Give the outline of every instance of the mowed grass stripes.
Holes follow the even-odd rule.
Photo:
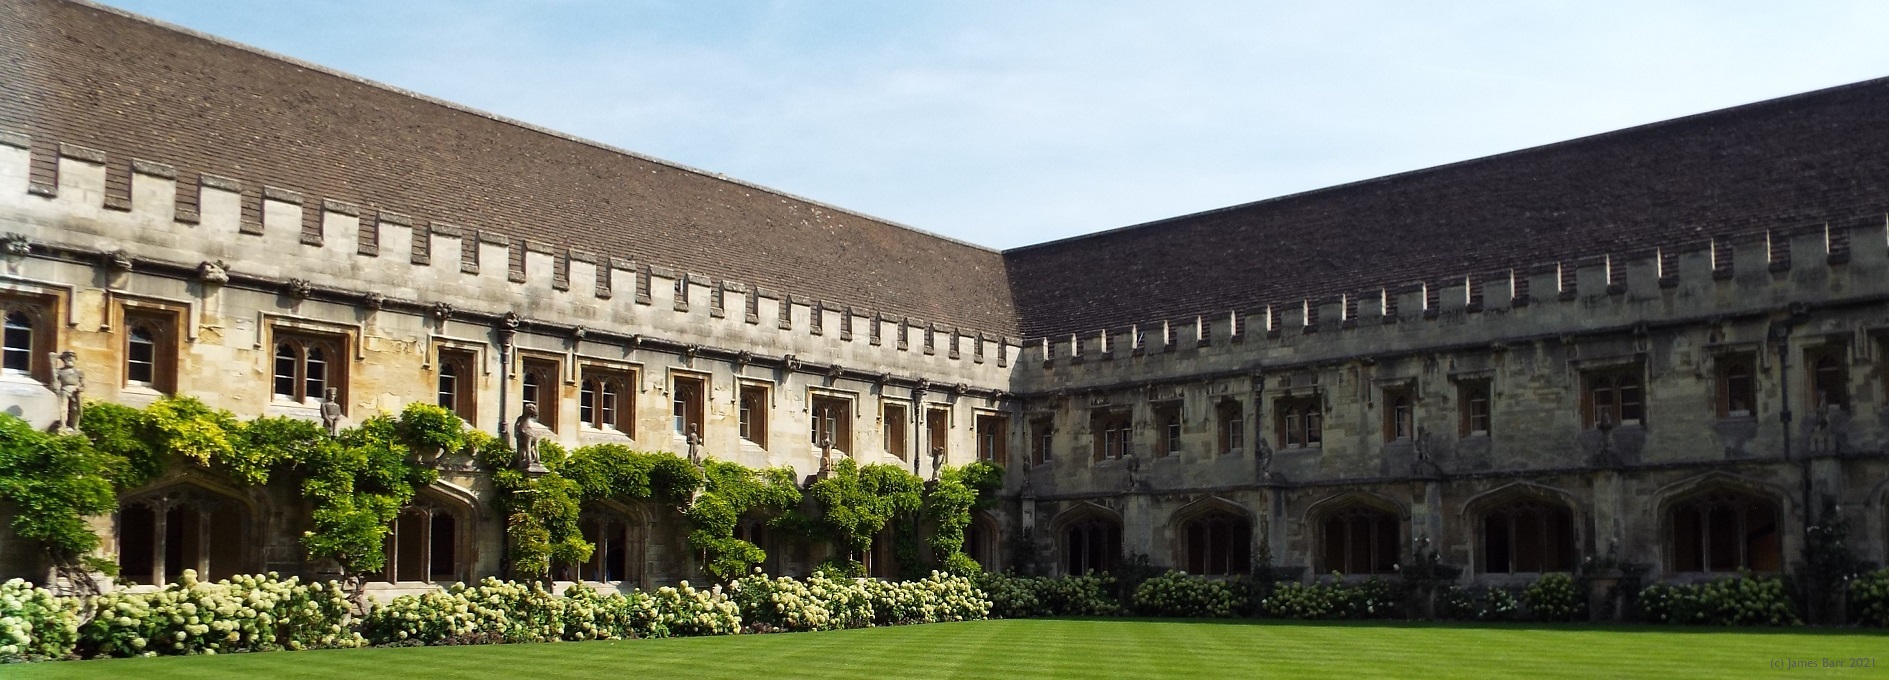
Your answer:
[[[68,662],[0,666],[3,678],[273,679],[486,678],[1056,678],[1250,678],[1255,677],[1592,678],[1596,677],[1715,678],[1776,675],[1790,661],[1844,661],[1862,657],[1889,665],[1889,634],[1850,630],[1751,630],[1632,627],[1543,627],[1341,622],[1310,623],[1095,619],[985,621],[813,633],[550,644],[348,650]],[[1851,676],[1889,677],[1889,666],[1817,669]]]

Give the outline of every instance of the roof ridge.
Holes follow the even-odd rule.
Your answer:
[[[1002,251],[1005,255],[1079,241],[1098,238],[1267,205],[1395,181],[1448,170],[1538,153],[1725,116],[1747,113],[1753,109],[1768,108],[1808,99],[1877,86],[1889,86],[1889,75],[1862,81],[1848,83],[1654,121],[1553,142],[1327,186],[1216,208],[1016,247]]]
[[[481,117],[536,133],[665,166],[711,179],[752,189],[927,236],[974,249],[1001,254],[999,249],[940,234],[899,222],[817,200],[678,162],[644,154],[613,145],[567,133],[400,87],[176,24],[103,4],[94,0],[63,0],[69,3],[105,12],[218,45],[282,62],[324,75],[376,88],[463,113]]]

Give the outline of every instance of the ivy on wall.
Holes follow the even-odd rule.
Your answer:
[[[701,555],[705,572],[721,581],[736,579],[767,559],[765,550],[735,535],[743,520],[764,520],[781,533],[832,541],[839,555],[828,567],[851,575],[864,572],[860,559],[887,525],[893,526],[896,556],[907,576],[924,572],[918,546],[921,521],[936,526],[929,542],[934,558],[950,573],[974,573],[978,566],[960,552],[971,509],[989,503],[1002,479],[1003,469],[986,463],[947,469],[930,490],[921,479],[896,466],[841,461],[831,476],[808,489],[815,515],[802,514],[803,494],[791,467],[756,469],[731,462],[711,461],[699,468],[675,454],[643,452],[614,444],[589,445],[569,452],[552,442],[541,443],[541,458],[550,472],[533,478],[516,469],[507,443],[472,429],[447,410],[423,403],[410,404],[397,415],[376,415],[332,437],[311,421],[280,416],[242,420],[190,397],[174,397],[141,409],[106,402],[89,405],[77,436],[40,432],[16,417],[0,414],[0,499],[13,508],[15,533],[41,546],[57,568],[78,578],[88,571],[115,573],[116,565],[92,556],[102,542],[87,518],[115,511],[119,493],[149,484],[173,464],[185,463],[216,471],[243,485],[261,486],[282,474],[292,474],[313,507],[302,543],[311,558],[331,560],[351,577],[385,568],[384,541],[390,525],[419,489],[438,480],[430,461],[446,452],[469,451],[493,476],[506,526],[512,572],[522,578],[548,578],[555,566],[588,562],[595,547],[581,535],[582,505],[603,499],[645,500],[677,508],[689,523],[688,541]]]

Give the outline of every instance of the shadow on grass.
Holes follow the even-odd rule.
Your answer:
[[[1841,636],[1870,635],[1889,637],[1889,629],[1854,627],[1826,627],[1686,626],[1640,623],[1605,624],[1581,623],[1423,621],[1370,619],[1318,620],[1244,618],[1176,618],[1120,616],[1074,617],[1070,616],[1015,620],[1047,620],[1081,622],[1123,622],[1247,626],[1259,628],[1282,627],[1369,628],[1447,630],[1534,630],[1556,632],[1603,632],[1637,634],[1715,634],[1732,633],[1770,635]]]

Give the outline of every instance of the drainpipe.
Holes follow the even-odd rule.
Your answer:
[[[1783,455],[1786,461],[1796,462],[1800,468],[1802,505],[1806,542],[1813,520],[1811,464],[1808,456],[1798,457],[1793,455],[1791,424],[1793,420],[1789,387],[1789,338],[1792,328],[1806,321],[1807,311],[1801,303],[1791,305],[1789,317],[1773,323],[1769,333],[1776,347],[1779,367],[1781,408],[1779,417],[1783,432]]]
[[[520,320],[516,312],[507,312],[502,318],[497,329],[499,343],[500,365],[499,377],[500,387],[497,433],[501,443],[510,444],[508,423],[509,383],[511,351],[517,328],[520,324]],[[508,527],[509,517],[500,517],[500,533],[501,545],[499,572],[502,576],[511,577],[509,534]]]

